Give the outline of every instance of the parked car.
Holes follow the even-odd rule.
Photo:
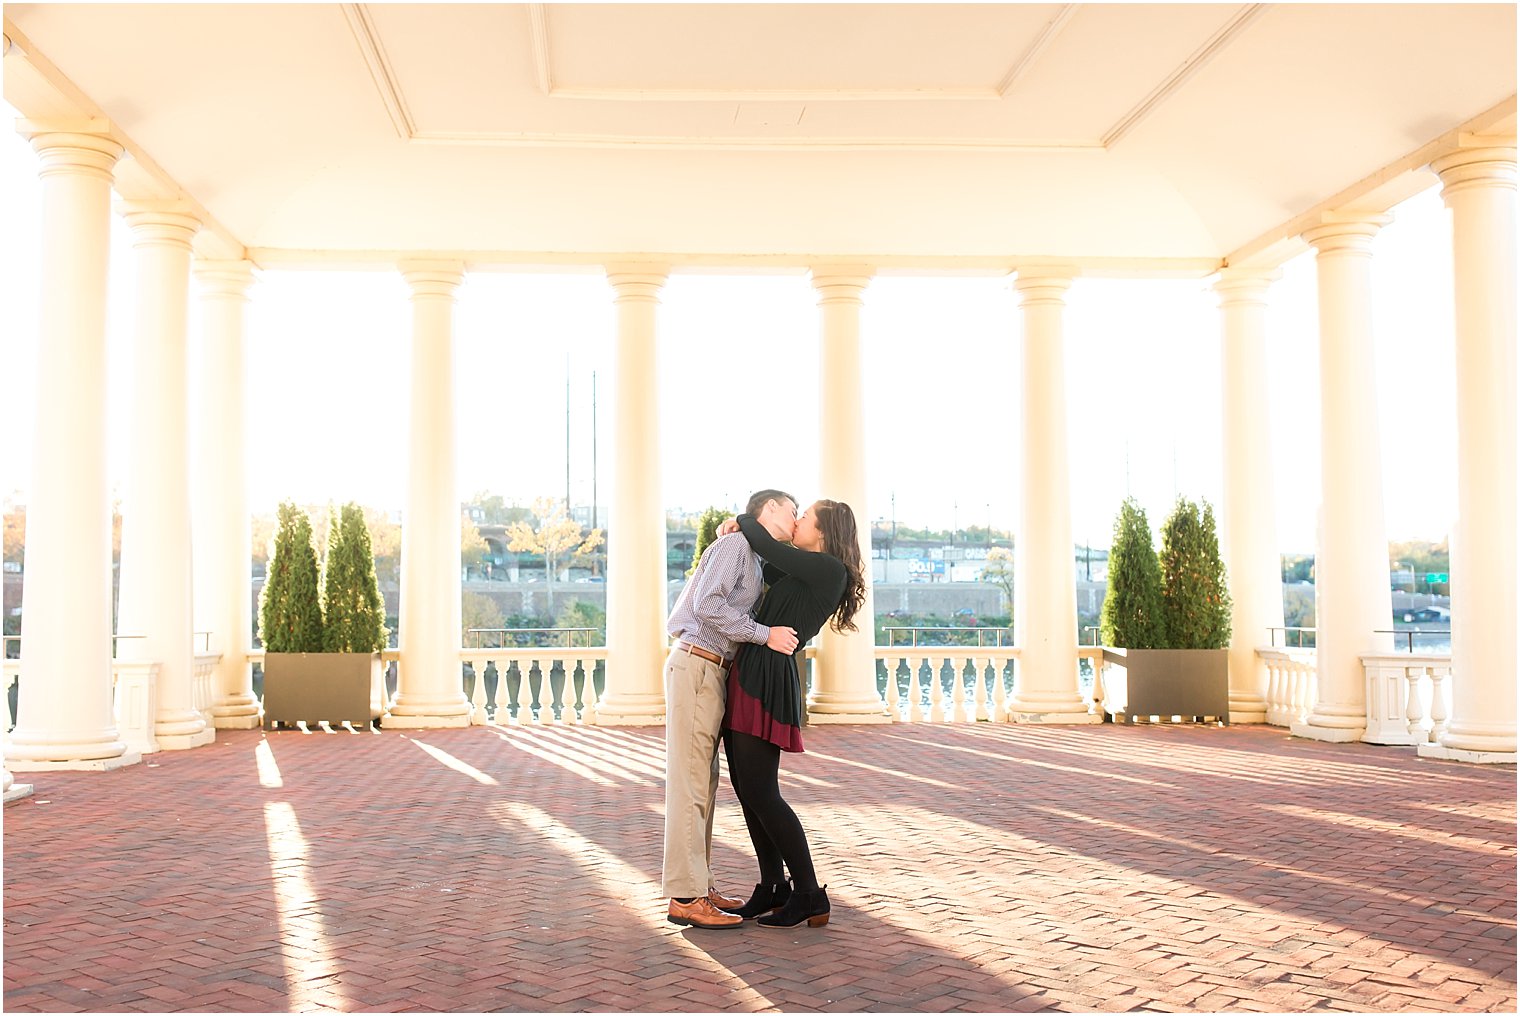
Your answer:
[[[1450,610],[1439,606],[1429,606],[1416,609],[1406,609],[1402,615],[1402,621],[1407,622],[1450,622]]]

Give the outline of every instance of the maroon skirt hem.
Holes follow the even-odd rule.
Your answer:
[[[733,730],[751,735],[776,744],[783,752],[804,752],[803,744],[799,727],[778,721],[764,709],[762,703],[744,690],[738,678],[738,662],[730,665],[727,681],[727,701],[722,725],[724,730]]]

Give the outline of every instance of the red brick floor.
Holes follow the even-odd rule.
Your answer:
[[[33,773],[37,796],[4,812],[4,984],[8,1010],[37,1010],[1066,1011],[1514,1011],[1516,1004],[1516,771],[1415,759],[1411,750],[1302,742],[1268,728],[978,726],[811,727],[807,755],[785,758],[784,788],[801,814],[836,910],[824,930],[707,932],[668,925],[660,892],[663,737],[658,729],[496,728],[372,733],[222,732],[217,744],[105,774]],[[756,879],[741,819],[725,783],[714,849],[722,888],[741,893]]]

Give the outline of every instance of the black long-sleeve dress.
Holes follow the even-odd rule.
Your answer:
[[[748,514],[738,516],[740,530],[756,553],[765,561],[768,588],[755,619],[766,626],[786,626],[797,630],[798,646],[795,654],[781,654],[763,644],[747,643],[741,647],[729,670],[724,727],[774,742],[784,751],[801,752],[802,693],[797,660],[807,642],[815,636],[838,607],[845,592],[848,578],[843,562],[830,554],[806,551],[776,541],[761,524]]]

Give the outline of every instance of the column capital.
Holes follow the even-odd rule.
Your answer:
[[[635,300],[657,302],[660,292],[669,277],[669,265],[655,263],[610,263],[605,266],[606,278],[615,291],[615,301],[620,302]]]
[[[166,246],[187,251],[201,224],[185,201],[122,201],[117,208],[134,233],[134,247]]]
[[[810,267],[810,280],[817,293],[819,306],[842,303],[859,305],[863,303],[863,294],[874,275],[874,270],[871,266],[855,265],[818,265]]]
[[[102,118],[69,118],[65,119],[18,119],[15,123],[16,132],[28,140],[40,159],[39,176],[45,177],[56,174],[80,174],[112,181],[114,167],[124,151],[123,146],[110,136],[110,122]]]
[[[1460,137],[1456,148],[1431,161],[1431,169],[1439,175],[1443,184],[1442,197],[1448,199],[1455,192],[1473,187],[1489,187],[1506,188],[1512,191],[1516,188],[1516,138],[1512,135],[1506,136],[1465,134]]]
[[[219,260],[197,259],[193,262],[192,273],[200,286],[202,294],[247,300],[249,286],[256,280],[253,261],[245,260]]]
[[[1054,264],[1022,266],[1016,269],[1012,284],[1022,308],[1040,304],[1064,305],[1065,295],[1079,271],[1073,266]]]
[[[412,299],[427,296],[453,298],[464,277],[464,262],[447,260],[425,260],[419,259],[402,261],[397,265],[404,279],[411,289]]]
[[[1370,256],[1372,240],[1383,227],[1393,221],[1393,215],[1385,213],[1332,212],[1323,214],[1320,224],[1304,231],[1302,238],[1317,250],[1318,255],[1335,254],[1346,254]]]
[[[1244,304],[1265,305],[1267,291],[1271,284],[1281,279],[1283,273],[1277,268],[1266,268],[1225,266],[1218,272],[1212,288],[1218,297],[1220,307]]]

